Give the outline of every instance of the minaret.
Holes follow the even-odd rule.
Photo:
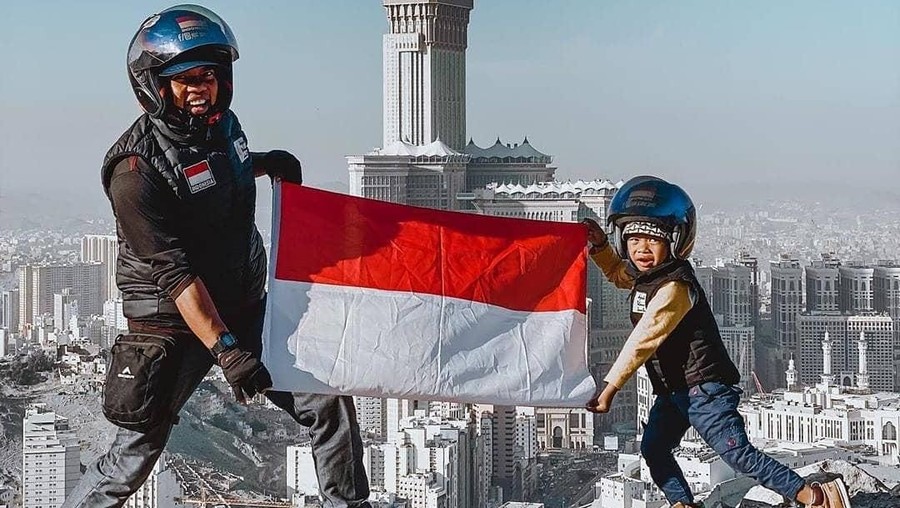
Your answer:
[[[786,375],[787,391],[793,391],[796,381],[797,372],[795,368],[795,364],[793,354],[791,354]]]
[[[859,361],[859,371],[857,377],[857,387],[861,390],[869,390],[869,381],[867,371],[867,341],[865,337],[864,331],[860,331],[860,335],[858,343]]]
[[[387,147],[398,140],[424,146],[439,139],[454,150],[462,151],[465,146],[466,120],[466,69],[467,27],[474,0],[383,0],[389,24],[389,33],[383,36],[383,146]]]
[[[827,330],[826,329],[822,345],[823,351],[823,373],[821,377],[821,381],[824,386],[833,386],[834,380],[832,373],[832,344]]]

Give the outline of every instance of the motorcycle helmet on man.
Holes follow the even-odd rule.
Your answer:
[[[693,248],[696,235],[696,212],[693,202],[686,192],[678,186],[653,176],[637,176],[624,183],[614,196],[608,208],[607,222],[612,231],[611,244],[621,259],[628,259],[625,236],[631,232],[640,233],[642,228],[664,232],[669,242],[670,256],[679,259],[687,259]],[[630,223],[643,223],[638,227],[627,228]]]
[[[193,130],[204,124],[206,119],[228,109],[232,98],[232,63],[239,58],[238,46],[232,31],[222,18],[208,9],[195,5],[177,5],[164,10],[144,21],[130,43],[127,58],[127,68],[130,82],[140,105],[151,117]],[[174,107],[171,101],[160,96],[159,90],[168,86],[167,78],[199,66],[215,66],[219,89],[218,98],[202,119],[196,119],[186,112]]]

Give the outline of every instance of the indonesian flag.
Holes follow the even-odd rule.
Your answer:
[[[587,367],[585,229],[579,224],[535,221],[432,210],[348,196],[282,182],[274,191],[272,244],[263,361],[272,374],[275,390],[512,405],[579,407],[587,402],[596,387]]]
[[[205,23],[199,18],[192,16],[182,16],[176,18],[176,21],[182,31],[200,27]]]

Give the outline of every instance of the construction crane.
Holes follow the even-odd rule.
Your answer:
[[[751,371],[751,374],[758,392],[763,398],[767,398],[768,396],[761,383],[758,378],[757,373],[756,375],[755,371]]]
[[[175,503],[192,504],[200,505],[200,508],[208,508],[220,506],[229,507],[259,507],[282,508],[294,506],[289,502],[244,499],[232,497],[224,497],[220,494],[215,492],[213,496],[207,496],[207,488],[201,488],[200,497],[174,498]]]

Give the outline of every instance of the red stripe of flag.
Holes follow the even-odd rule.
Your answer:
[[[275,274],[277,279],[438,295],[470,300],[522,311],[555,311],[575,309],[585,314],[586,232],[581,224],[535,221],[432,210],[337,194],[292,184],[281,184],[280,227]]]
[[[209,166],[207,161],[202,161],[184,169],[184,173],[187,178],[193,177],[200,173],[204,171],[209,171]]]

